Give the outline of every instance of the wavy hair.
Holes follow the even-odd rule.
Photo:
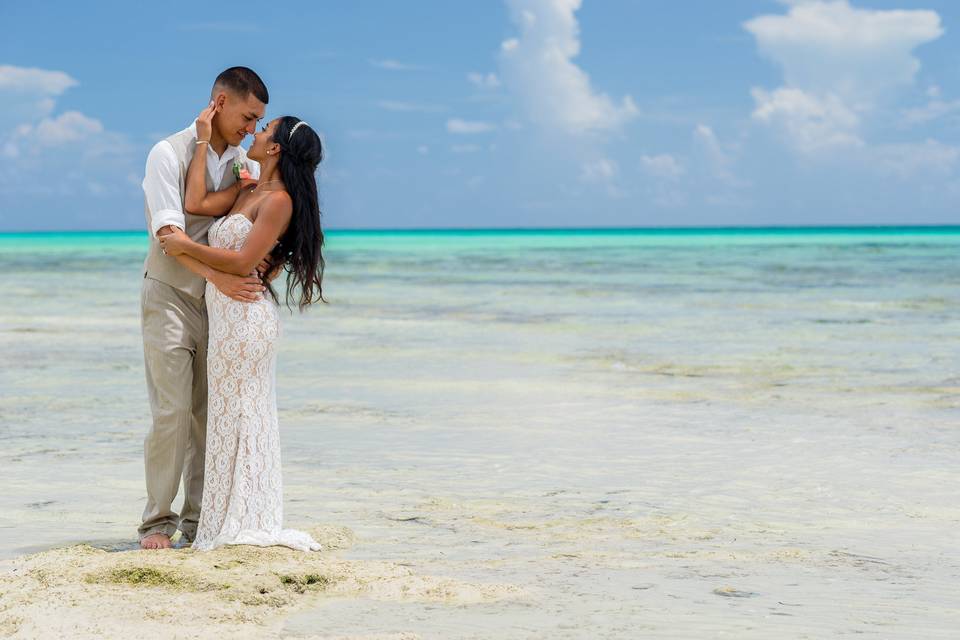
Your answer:
[[[282,116],[275,127],[272,140],[281,146],[278,166],[281,178],[292,201],[293,210],[289,225],[267,258],[271,269],[281,265],[287,273],[286,305],[292,309],[291,301],[296,299],[297,308],[302,311],[311,304],[318,301],[326,302],[322,295],[322,281],[325,263],[322,253],[324,235],[321,226],[318,191],[315,172],[323,157],[323,146],[317,133],[306,123],[298,128],[291,137],[291,132],[300,119],[292,116]],[[275,301],[279,302],[277,294],[270,283],[265,284]]]

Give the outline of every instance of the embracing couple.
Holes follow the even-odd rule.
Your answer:
[[[279,301],[271,282],[286,271],[286,303],[303,308],[322,299],[323,243],[315,172],[324,154],[319,136],[309,124],[291,115],[273,119],[256,132],[269,98],[261,77],[246,67],[231,67],[216,77],[208,104],[191,126],[157,143],[149,153],[143,185],[149,242],[140,301],[146,378],[153,422],[144,444],[147,501],[138,535],[143,549],[168,549],[177,529],[194,550],[208,550],[229,544],[280,545],[306,551],[320,551],[320,545],[307,533],[283,527],[283,495],[275,384],[275,357],[280,334]],[[179,514],[171,509],[182,479],[185,495]],[[255,138],[247,153],[239,146],[248,133]]]

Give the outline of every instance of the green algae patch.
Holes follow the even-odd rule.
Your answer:
[[[334,579],[321,574],[309,573],[304,575],[282,574],[278,575],[280,582],[283,586],[291,589],[299,593],[303,593],[308,589],[325,589],[334,583]]]
[[[93,584],[107,584],[126,585],[140,587],[156,587],[184,591],[208,591],[226,589],[228,585],[210,583],[196,579],[186,575],[179,571],[146,566],[127,567],[115,568],[105,572],[86,575],[85,582]]]

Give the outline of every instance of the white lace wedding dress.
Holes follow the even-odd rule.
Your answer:
[[[208,283],[206,287],[206,301],[209,319],[208,363],[208,411],[204,484],[199,525],[192,549],[208,550],[224,545],[244,544],[262,546],[281,545],[304,551],[320,551],[321,545],[305,532],[283,528],[283,500],[280,447],[275,388],[275,367],[277,342],[280,336],[279,309],[269,297],[251,303],[234,301]],[[209,245],[239,251],[254,224],[242,214],[231,214],[214,222],[209,231]]]

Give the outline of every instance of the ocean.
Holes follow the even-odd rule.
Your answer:
[[[571,638],[788,638],[864,635],[886,638],[949,638],[960,628],[960,247],[960,227],[624,229],[461,231],[331,231],[327,236],[325,299],[304,314],[286,312],[277,369],[287,525],[337,524],[351,528],[358,538],[345,557],[399,562],[416,572],[516,585],[529,595],[515,602],[432,604],[332,599],[286,620],[284,633],[307,634],[321,622],[328,633],[415,631],[424,637]],[[81,542],[117,549],[131,548],[144,504],[142,446],[149,422],[138,318],[144,233],[0,234],[0,555],[0,559]]]

